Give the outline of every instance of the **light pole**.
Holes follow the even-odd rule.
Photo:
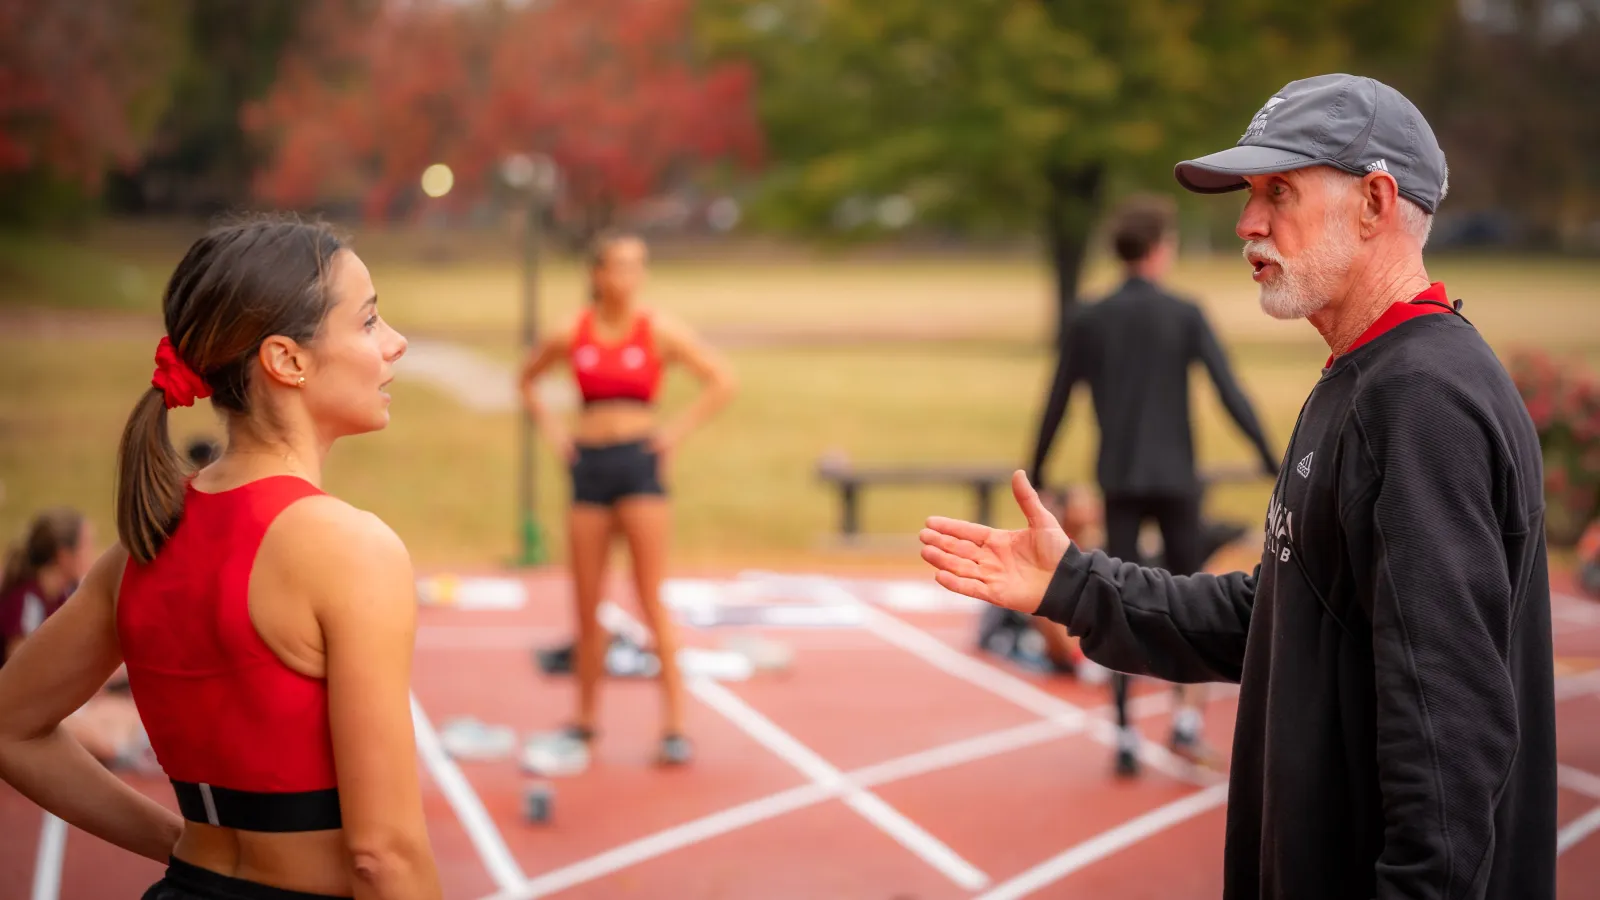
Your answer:
[[[541,154],[517,154],[504,159],[501,169],[502,176],[509,186],[523,194],[525,210],[523,233],[523,289],[522,340],[525,359],[534,350],[537,340],[537,296],[540,240],[543,212],[556,188],[557,171],[553,161]],[[535,422],[524,403],[520,420],[517,504],[518,546],[517,564],[524,566],[540,565],[547,560],[547,549],[537,515],[534,444],[536,439]]]

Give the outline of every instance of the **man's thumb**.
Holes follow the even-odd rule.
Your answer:
[[[1013,473],[1012,484],[1014,496],[1030,528],[1060,529],[1059,524],[1053,515],[1046,509],[1034,488],[1029,481],[1025,472],[1020,469]]]

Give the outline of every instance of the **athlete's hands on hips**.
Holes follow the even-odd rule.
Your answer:
[[[1026,529],[1007,531],[971,522],[932,516],[919,536],[923,544],[921,557],[936,568],[935,580],[946,589],[1002,607],[1030,614],[1040,607],[1046,588],[1072,541],[1044,505],[1023,472],[1019,470],[1012,477],[1013,493],[1028,522]]]

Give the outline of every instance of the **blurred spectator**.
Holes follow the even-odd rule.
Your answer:
[[[97,556],[91,523],[76,510],[56,507],[36,515],[22,539],[8,550],[0,583],[0,664],[15,654],[25,640],[67,601]],[[126,671],[119,669],[105,687],[63,722],[61,726],[96,758],[109,767],[148,772],[160,771],[151,753],[135,704],[126,690]]]
[[[196,470],[202,469],[214,462],[221,454],[223,448],[217,442],[205,437],[200,437],[192,440],[188,445],[186,451],[186,456]]]
[[[0,580],[0,664],[13,653],[22,640],[63,604],[94,560],[92,527],[77,510],[59,508],[45,511],[34,518],[22,539],[8,550]]]

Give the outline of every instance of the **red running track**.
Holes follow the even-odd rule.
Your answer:
[[[1143,776],[1129,782],[1112,778],[1105,690],[1066,678],[1046,678],[971,652],[972,611],[892,611],[871,605],[865,627],[762,632],[794,648],[791,670],[740,682],[697,682],[688,716],[698,755],[692,767],[668,771],[652,765],[660,705],[652,683],[609,681],[602,695],[602,732],[593,766],[583,775],[557,780],[553,820],[542,825],[522,821],[519,801],[525,781],[512,760],[455,764],[432,752],[431,730],[463,714],[514,726],[520,734],[561,724],[572,709],[571,681],[538,674],[528,652],[568,634],[567,587],[559,571],[527,576],[530,603],[515,612],[424,609],[414,680],[430,830],[449,899],[546,897],[849,898],[1213,898],[1220,895],[1224,787],[1219,777],[1189,770],[1151,743]],[[1569,581],[1557,578],[1556,629],[1559,676],[1561,900],[1595,897],[1600,883],[1600,605],[1571,597]],[[66,827],[55,827],[15,792],[0,785],[0,900],[88,900],[137,896],[161,869]],[[1167,690],[1146,681],[1138,687],[1141,732],[1159,744],[1168,729]],[[1235,706],[1232,690],[1215,686],[1206,714],[1208,739],[1227,748]],[[732,630],[685,630],[688,643],[713,646]],[[171,791],[159,780],[139,787],[170,806]],[[873,595],[871,583],[843,582],[859,596]]]

